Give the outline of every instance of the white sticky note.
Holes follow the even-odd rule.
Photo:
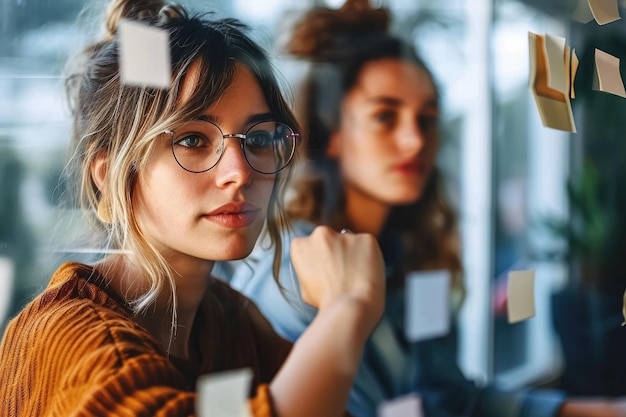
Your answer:
[[[128,85],[153,87],[167,89],[171,81],[171,70],[169,44],[169,36],[166,31],[136,22],[123,19],[119,23],[118,28],[120,40],[120,52],[121,78],[123,83]]]
[[[15,265],[11,258],[3,256],[0,256],[0,323],[3,323],[7,317],[12,300],[13,290],[15,275]]]
[[[617,0],[588,0],[590,8],[594,18],[599,25],[607,24],[617,20],[621,19],[618,6]]]
[[[529,85],[533,94],[538,111],[544,126],[568,132],[576,132],[576,128],[570,101],[570,93],[557,90],[550,87],[549,80],[556,76],[550,74],[550,64],[546,47],[546,36],[535,34],[529,31]],[[570,48],[566,46],[561,58],[565,64],[559,68],[565,68],[565,73],[556,77],[559,79],[565,78],[567,86],[570,84]]]
[[[535,276],[534,271],[511,271],[508,275],[507,300],[508,323],[514,323],[528,319],[535,316],[534,286]]]
[[[595,66],[593,84],[593,89],[605,92],[626,98],[626,93],[620,72],[620,59],[596,48],[595,51]]]
[[[377,417],[423,417],[421,398],[415,394],[410,394],[405,396],[399,397],[392,400],[382,402],[378,407],[377,412]]]
[[[587,23],[594,19],[594,17],[589,4],[589,0],[578,0],[574,11],[572,15],[572,18],[582,23]]]
[[[449,331],[450,323],[450,286],[451,279],[449,271],[439,270],[437,271],[414,271],[407,274],[405,286],[405,334],[408,340],[412,342],[446,335]]]
[[[197,390],[198,394],[196,407],[198,417],[250,417],[251,415],[247,399],[253,374],[251,368],[244,368],[242,369],[204,375],[199,378],[197,384]]]
[[[548,84],[549,87],[561,93],[567,93],[568,89],[568,74],[566,70],[566,63],[564,59],[565,53],[565,38],[546,34],[545,37],[545,44],[548,68],[547,74]]]

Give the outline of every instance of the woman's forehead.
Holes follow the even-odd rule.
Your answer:
[[[424,68],[419,66],[412,62],[395,58],[386,58],[368,62],[362,68],[358,76],[357,84],[364,84],[371,88],[378,85],[381,89],[388,85],[403,85],[412,84],[419,85],[428,90],[435,89],[434,84],[429,74]],[[380,85],[382,81],[385,85]]]
[[[397,59],[383,59],[372,61],[364,65],[359,74],[357,82],[348,95],[359,96],[366,100],[377,97],[389,97],[401,100],[411,98],[429,101],[437,101],[437,93],[436,88],[428,72],[423,68],[409,61]]]

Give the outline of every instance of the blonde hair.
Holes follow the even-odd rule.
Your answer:
[[[153,303],[158,295],[168,287],[171,292],[172,328],[176,327],[176,310],[175,271],[144,235],[133,210],[133,190],[137,179],[146,165],[158,136],[163,132],[198,116],[220,97],[233,81],[236,62],[245,65],[256,78],[275,119],[299,131],[297,123],[282,95],[266,52],[245,34],[246,27],[233,19],[211,20],[201,15],[190,17],[182,7],[155,0],[114,0],[109,6],[103,39],[85,48],[73,63],[66,79],[66,89],[73,114],[73,130],[67,174],[75,183],[77,191],[75,198],[89,224],[106,238],[109,249],[124,249],[132,254],[131,260],[150,280],[149,290],[128,302],[136,313],[140,313]],[[169,33],[171,60],[171,84],[168,90],[123,85],[120,78],[119,49],[117,26],[121,18],[138,20],[147,25],[157,27]],[[279,230],[287,226],[281,197],[292,169],[288,167],[276,175],[268,210],[267,229],[276,249],[274,263],[279,266],[282,244]],[[181,107],[180,98],[181,87],[192,64],[200,62],[198,79],[192,95]],[[105,152],[108,158],[107,172],[101,191],[91,177],[91,166],[100,152]]]

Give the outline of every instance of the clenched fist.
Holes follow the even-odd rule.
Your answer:
[[[328,227],[318,226],[310,236],[293,239],[291,246],[291,256],[293,265],[299,279],[304,301],[321,310],[338,302],[348,301],[362,304],[372,325],[378,322],[384,310],[385,284],[384,265],[381,251],[375,238],[369,234],[338,233]]]

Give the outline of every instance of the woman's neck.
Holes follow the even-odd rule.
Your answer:
[[[135,317],[138,323],[145,327],[158,341],[162,347],[173,355],[185,359],[190,357],[190,341],[193,324],[201,302],[209,285],[213,262],[203,261],[190,266],[174,265],[175,274],[177,307],[176,328],[172,328],[172,295],[169,283],[165,283],[160,293],[152,304],[146,310]],[[126,300],[133,300],[145,293],[150,285],[145,273],[135,266],[125,255],[113,255],[100,262],[98,268],[109,281],[112,288]]]
[[[377,237],[380,234],[386,222],[391,210],[391,206],[364,193],[360,190],[350,187],[346,187],[345,202],[346,217],[349,224],[345,226],[358,232],[370,233]]]

